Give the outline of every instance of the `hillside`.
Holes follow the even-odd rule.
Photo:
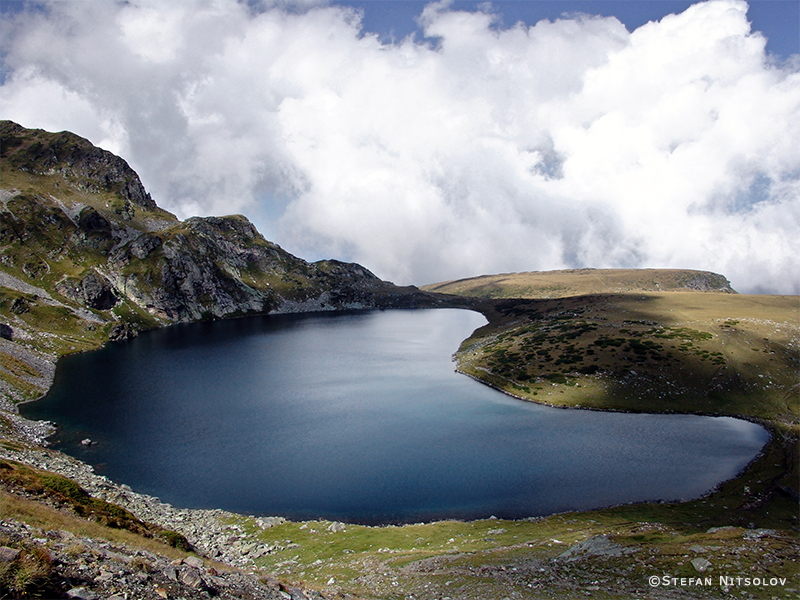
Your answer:
[[[484,299],[480,306],[491,322],[463,343],[458,355],[459,370],[520,398],[557,405],[654,412],[687,412],[741,416],[767,420],[787,431],[798,431],[798,373],[800,369],[800,304],[797,297],[736,294],[724,276],[710,272],[668,269],[582,269],[490,275],[424,286],[424,290]]]
[[[573,269],[556,271],[512,273],[482,276],[427,285],[420,288],[429,291],[470,297],[489,298],[559,298],[589,294],[682,291],[693,291],[735,293],[724,276],[709,272],[677,269]]]
[[[797,432],[799,419],[797,374],[800,369],[800,308],[796,297],[739,295],[696,292],[640,292],[636,294],[597,294],[548,300],[506,299],[482,306],[491,321],[463,343],[457,355],[459,370],[515,396],[547,404],[645,412],[678,412],[742,416],[769,421],[784,430]]]
[[[55,133],[25,129],[7,120],[0,123],[0,336],[0,394],[12,402],[39,397],[48,387],[55,356],[97,347],[106,341],[129,337],[141,330],[175,323],[262,313],[431,305],[439,301],[413,287],[401,288],[381,280],[360,265],[330,260],[308,263],[263,238],[244,216],[193,218],[181,221],[156,205],[133,170],[122,159],[69,132]]]
[[[692,271],[587,270],[489,276],[425,287],[451,296],[392,286],[358,265],[331,261],[307,263],[263,238],[243,216],[179,219],[159,208],[125,161],[72,134],[28,130],[0,121],[0,597],[134,598],[350,599],[618,598],[724,598],[734,594],[762,598],[794,598],[800,586],[798,555],[798,368],[800,325],[798,298],[737,295],[721,275]],[[464,341],[456,357],[460,371],[525,400],[597,409],[739,415],[762,422],[774,437],[744,473],[701,498],[689,502],[645,503],[517,521],[438,522],[405,526],[367,527],[317,520],[297,524],[280,518],[174,507],[98,475],[89,466],[45,446],[48,424],[27,422],[16,413],[17,402],[38,397],[51,386],[57,358],[171,323],[262,313],[414,306],[464,306],[483,311],[490,322]],[[720,576],[758,576],[779,582],[768,586],[716,585]],[[714,577],[711,587],[687,587],[675,581],[696,581],[701,574]]]

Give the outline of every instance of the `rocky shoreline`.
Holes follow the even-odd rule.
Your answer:
[[[243,516],[218,509],[209,510],[177,508],[154,497],[136,492],[126,485],[117,483],[95,473],[92,466],[40,444],[54,430],[51,423],[28,420],[15,413],[4,412],[14,425],[16,435],[5,435],[5,443],[0,443],[0,462],[8,461],[65,477],[75,482],[91,496],[123,508],[140,520],[180,533],[190,543],[194,555],[173,559],[140,549],[87,537],[78,537],[66,530],[43,530],[13,519],[0,519],[0,568],[26,557],[44,553],[52,570],[50,577],[53,596],[93,600],[104,598],[111,600],[180,598],[203,599],[212,597],[246,599],[305,600],[328,597],[322,593],[279,581],[270,575],[259,572],[254,561],[263,556],[291,549],[291,545],[271,545],[256,543],[237,523]],[[0,485],[3,495],[49,504],[39,495],[26,493],[3,481]],[[258,528],[267,529],[287,522],[281,517],[248,517]]]

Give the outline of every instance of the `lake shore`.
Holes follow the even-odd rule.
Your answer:
[[[551,560],[558,557],[552,549],[565,550],[599,537],[609,539],[614,544],[633,549],[663,548],[663,543],[646,536],[644,542],[636,527],[625,528],[624,523],[661,523],[660,528],[674,528],[673,521],[694,514],[687,520],[688,530],[680,528],[674,531],[680,540],[688,540],[725,549],[750,535],[758,544],[773,542],[786,549],[775,554],[768,549],[762,558],[773,558],[798,549],[796,534],[778,528],[765,535],[747,533],[758,530],[749,520],[758,507],[754,506],[738,519],[730,519],[729,498],[748,497],[742,490],[749,489],[754,500],[765,491],[757,487],[763,474],[773,479],[769,465],[780,454],[791,456],[792,448],[786,448],[782,434],[773,432],[773,438],[743,473],[700,498],[684,503],[627,505],[519,522],[486,520],[462,523],[443,522],[397,528],[353,526],[331,522],[289,522],[282,519],[266,519],[215,510],[179,509],[95,474],[91,466],[42,446],[47,428],[16,415],[13,420],[20,428],[14,436],[3,435],[8,441],[21,443],[17,448],[5,443],[0,446],[0,458],[62,475],[75,481],[94,496],[122,506],[140,518],[180,532],[206,558],[238,568],[263,570],[276,575],[279,588],[288,589],[293,581],[304,586],[307,594],[358,589],[344,585],[341,579],[328,586],[325,574],[311,582],[307,574],[315,569],[327,573],[338,573],[342,565],[330,558],[337,566],[325,571],[311,559],[318,542],[300,537],[310,530],[322,530],[339,540],[335,544],[342,551],[356,539],[391,539],[397,531],[415,532],[415,536],[437,541],[442,530],[450,532],[441,543],[441,556],[451,556],[446,539],[455,539],[469,528],[513,531],[512,527],[523,527],[534,544],[525,546],[531,554],[544,553]],[[570,575],[564,574],[558,562],[549,564],[542,585],[559,585],[566,597],[582,597],[593,580],[581,572],[581,566],[594,569],[592,561],[605,560],[607,573],[624,573],[625,554],[603,560],[601,555],[587,556]],[[432,555],[414,550],[410,543],[382,555],[369,545],[358,555],[368,562],[379,557],[395,560],[397,556],[424,558]],[[435,597],[423,595],[420,577],[437,580],[425,569],[406,574],[401,580],[416,591],[418,598]],[[500,546],[507,549],[493,555],[507,567],[516,564],[509,554],[517,545],[510,539]],[[392,589],[391,580],[378,577],[371,583]],[[629,594],[648,590],[644,588],[620,586]],[[682,555],[670,555],[669,564],[676,565]],[[447,572],[446,563],[432,563],[443,573]],[[634,562],[644,575],[648,563]],[[455,554],[466,561],[473,550]],[[726,532],[711,531],[716,527],[734,527]],[[796,580],[797,568],[793,566],[790,575]],[[297,564],[281,564],[288,560],[298,560]],[[300,541],[301,549],[288,547]],[[348,543],[342,534],[351,531]],[[506,532],[485,537],[504,537]],[[487,548],[496,546],[495,542],[487,542]],[[391,549],[388,541],[380,547]],[[395,578],[399,572],[391,567]],[[473,597],[464,592],[463,598]]]

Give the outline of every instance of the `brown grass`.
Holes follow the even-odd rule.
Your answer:
[[[0,490],[0,519],[14,519],[44,530],[65,530],[78,537],[87,537],[143,549],[166,556],[173,559],[184,558],[189,554],[159,541],[159,540],[138,535],[126,530],[107,527],[97,522],[49,506],[40,502],[17,496]]]
[[[572,269],[555,271],[512,273],[482,276],[427,285],[420,288],[426,291],[481,298],[562,298],[587,294],[677,291],[689,291],[693,290],[731,292],[727,279],[720,275],[702,271],[675,269]]]

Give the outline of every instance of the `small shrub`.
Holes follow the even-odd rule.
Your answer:
[[[27,597],[33,592],[46,586],[53,571],[52,558],[46,548],[35,546],[23,546],[18,557],[12,561],[3,563],[0,569],[0,597]]]
[[[55,474],[44,474],[40,476],[40,481],[45,489],[60,495],[81,505],[88,504],[92,498],[78,484],[71,480]]]
[[[185,537],[179,533],[171,530],[162,530],[159,535],[171,546],[180,550],[188,552],[192,549],[191,545]]]

